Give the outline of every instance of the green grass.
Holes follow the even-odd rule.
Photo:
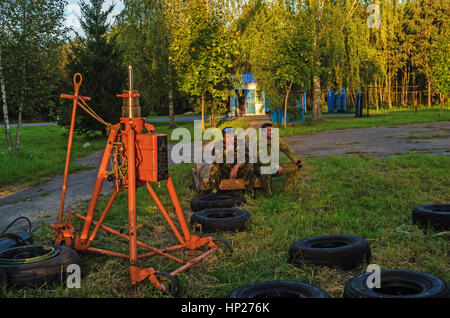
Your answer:
[[[319,123],[314,123],[310,120],[303,123],[299,123],[285,128],[280,125],[280,136],[283,137],[294,135],[312,134],[324,131],[331,130],[374,127],[400,125],[405,124],[420,123],[444,121],[450,121],[450,111],[445,111],[441,117],[438,111],[427,111],[425,112],[394,112],[386,114],[374,115],[367,118],[344,117],[332,116],[322,119]]]
[[[177,118],[190,117],[194,117],[201,116],[201,113],[195,113],[191,114],[175,114],[174,117]],[[169,116],[167,115],[149,115],[145,118],[151,119],[152,118],[169,118]]]
[[[232,243],[235,251],[232,257],[214,255],[188,272],[177,275],[181,297],[224,297],[229,291],[244,284],[267,280],[293,280],[312,284],[325,290],[333,297],[341,297],[345,281],[365,271],[365,264],[351,271],[308,265],[295,267],[287,262],[289,246],[299,239],[318,235],[335,234],[348,234],[363,236],[370,242],[373,256],[371,263],[377,264],[383,269],[406,269],[424,271],[450,281],[450,267],[449,258],[450,244],[446,235],[437,235],[432,231],[424,231],[412,224],[411,217],[412,209],[418,205],[449,201],[450,182],[448,178],[449,156],[436,156],[420,154],[408,154],[386,158],[334,157],[305,159],[301,177],[295,189],[290,192],[282,191],[283,177],[274,179],[274,196],[267,199],[258,193],[255,200],[249,197],[245,209],[252,213],[251,221],[246,231],[237,233],[218,233]],[[147,281],[134,292],[130,285],[127,260],[104,256],[82,255],[82,287],[78,290],[65,288],[64,283],[36,288],[6,291],[5,297],[162,297]],[[165,221],[144,187],[140,188],[137,195],[138,233],[140,239],[158,247],[176,244],[176,239],[166,230]],[[177,165],[170,169],[183,209],[188,220],[191,214],[188,203],[196,195],[188,188],[191,184],[190,171],[191,165]],[[117,229],[127,230],[127,193],[120,193],[105,223]],[[127,252],[127,243],[100,230],[94,246]],[[142,261],[141,266],[151,266],[163,271],[170,271],[177,267],[174,262],[160,257]],[[35,242],[51,242],[53,238],[50,229],[45,225],[35,235]],[[164,205],[168,206],[169,198],[163,185],[154,187]],[[106,196],[97,207],[101,211],[107,201]],[[86,204],[78,210],[85,214]],[[80,228],[80,222],[76,222],[76,228]],[[193,257],[186,254],[180,254],[184,257]]]
[[[9,154],[6,144],[4,129],[0,129],[0,135],[2,138],[0,144],[0,187],[7,185],[22,183],[29,183],[33,184],[40,181],[44,177],[48,177],[56,175],[63,175],[64,169],[68,138],[68,130],[59,126],[55,126],[33,127],[25,126],[21,128],[21,144],[20,151]],[[88,140],[80,136],[75,135],[71,155],[71,161],[84,156],[102,148],[105,146],[106,140],[102,138],[92,139]],[[72,172],[86,169],[86,167],[80,164],[71,164],[70,171]],[[14,140],[16,128],[12,127],[10,132]],[[84,148],[83,145],[89,141],[90,146]]]

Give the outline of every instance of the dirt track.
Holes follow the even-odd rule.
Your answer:
[[[408,152],[426,153],[440,155],[450,155],[450,122],[439,122],[435,123],[413,124],[399,126],[395,126],[327,131],[313,135],[293,136],[284,139],[300,158],[309,157],[359,155],[379,157],[388,156]],[[61,193],[62,175],[53,178],[49,181],[38,186],[16,192],[0,199],[0,232],[14,219],[19,216],[26,216],[31,218],[34,226],[38,225],[40,219],[47,223],[55,223],[58,211]],[[70,175],[68,181],[65,210],[74,206],[82,201],[90,199],[97,174],[97,169],[90,170]],[[86,164],[91,167],[98,167],[103,152],[98,152],[75,162]],[[102,193],[112,192],[111,183],[105,181]],[[21,228],[24,223],[19,223],[16,228]]]
[[[355,155],[362,155],[370,157],[384,157],[406,152],[417,153],[440,154],[450,155],[450,122],[437,122],[431,123],[411,124],[399,126],[393,126],[326,131],[312,135],[293,136],[284,138],[298,156],[303,157],[313,157]]]

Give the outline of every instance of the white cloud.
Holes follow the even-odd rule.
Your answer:
[[[67,27],[71,27],[75,29],[75,30],[79,30],[81,27],[79,19],[80,19],[81,14],[81,10],[79,5],[77,4],[68,4],[65,9],[67,18],[66,19],[65,24]]]
[[[69,2],[65,8],[66,19],[65,22],[65,26],[73,28],[74,30],[82,35],[83,33],[79,20],[81,16],[81,9],[78,4],[78,0],[68,0]],[[120,13],[124,6],[122,0],[106,0],[103,6],[104,11],[113,3],[115,4],[115,8],[109,17],[110,22],[114,22],[116,15]],[[88,3],[90,1],[85,1]]]

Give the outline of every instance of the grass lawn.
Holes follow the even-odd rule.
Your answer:
[[[21,128],[21,146],[20,151],[9,154],[6,144],[4,129],[0,129],[1,142],[0,143],[0,187],[7,185],[21,183],[35,183],[40,181],[42,177],[46,177],[63,174],[67,149],[68,135],[68,130],[59,126],[51,126],[35,127],[25,126]],[[72,147],[71,158],[71,162],[76,159],[91,153],[104,147],[106,142],[105,138],[90,139],[88,140],[80,136],[75,135]],[[72,163],[70,167],[71,172],[82,170],[85,166]],[[11,126],[11,135],[14,140],[16,128]],[[84,148],[83,145],[89,141],[90,146]]]
[[[344,282],[366,270],[366,264],[350,271],[309,265],[295,267],[287,262],[289,246],[299,239],[318,235],[335,234],[348,234],[363,236],[370,242],[373,256],[371,263],[377,264],[383,269],[407,269],[424,271],[450,281],[449,242],[448,237],[432,231],[423,231],[411,223],[411,214],[414,207],[428,203],[449,202],[450,182],[448,175],[450,164],[450,157],[419,154],[407,154],[387,158],[335,157],[305,159],[300,181],[292,192],[282,192],[283,177],[274,179],[274,196],[268,199],[258,193],[255,199],[249,198],[245,208],[253,216],[245,232],[216,234],[232,242],[235,251],[231,257],[214,255],[193,269],[177,276],[181,297],[224,297],[231,290],[244,284],[267,280],[293,280],[312,284],[325,290],[333,297],[342,297]],[[4,297],[162,297],[149,282],[144,283],[134,292],[130,285],[127,260],[97,255],[82,255],[82,289],[66,289],[65,283],[18,290],[8,289]],[[173,245],[177,240],[169,233],[164,219],[144,187],[138,190],[138,235],[141,240],[157,247]],[[177,165],[170,169],[183,209],[188,220],[191,214],[189,202],[196,195],[188,188],[191,184],[190,169],[193,165]],[[113,228],[127,230],[127,193],[120,193],[105,222]],[[127,251],[128,244],[101,230],[94,246],[123,252]],[[177,267],[177,263],[158,257],[141,261],[141,266],[150,266],[169,272]],[[53,234],[47,226],[42,226],[35,235],[35,242],[51,242]],[[169,198],[164,186],[152,186],[168,208]],[[101,211],[109,198],[104,197],[97,209]],[[85,215],[86,204],[78,211]]]
[[[190,117],[194,117],[201,116],[201,113],[194,113],[190,114],[175,114],[174,117],[177,118]],[[169,116],[167,115],[149,115],[145,118],[149,119],[152,118],[169,118]]]

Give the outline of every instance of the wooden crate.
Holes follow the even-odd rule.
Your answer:
[[[195,168],[191,169],[193,179],[194,187],[197,192],[206,192],[211,190],[209,182],[209,176],[211,165],[209,164],[197,164]],[[244,179],[240,178],[234,179],[225,179],[221,180],[220,186],[220,190],[225,190],[223,191],[232,190],[245,190],[245,186]],[[254,186],[256,188],[261,188],[261,183],[260,178],[256,178]]]

